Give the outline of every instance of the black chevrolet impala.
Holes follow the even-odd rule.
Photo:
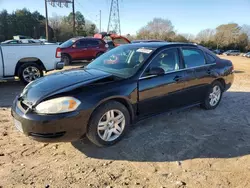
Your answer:
[[[199,105],[207,110],[216,108],[220,102],[222,95],[233,83],[233,66],[232,61],[221,59],[205,48],[194,44],[176,43],[168,43],[160,42],[158,43],[143,43],[123,45],[112,50],[102,55],[87,66],[83,68],[60,72],[38,79],[26,86],[22,93],[15,99],[12,109],[15,125],[20,131],[34,139],[46,142],[69,141],[73,141],[78,139],[85,135],[94,143],[100,146],[111,145],[119,141],[126,132],[131,124],[139,120],[153,115],[172,110],[197,105]]]

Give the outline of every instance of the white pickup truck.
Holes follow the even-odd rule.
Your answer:
[[[46,72],[57,69],[63,69],[64,64],[61,60],[59,52],[56,55],[56,49],[60,46],[53,44],[13,44],[15,45],[9,44],[2,44],[0,47],[0,79],[6,79],[10,78],[17,77],[25,84],[26,84],[44,75],[44,72]]]

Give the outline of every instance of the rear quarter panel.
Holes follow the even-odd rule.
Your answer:
[[[43,45],[38,44],[34,44],[32,45],[29,44],[25,45],[4,45],[2,46],[2,50],[4,66],[4,70],[5,74],[4,76],[14,76],[15,70],[15,68],[17,64],[21,59],[28,58],[36,58],[40,60],[43,64],[45,68],[47,71],[52,70],[55,68],[55,63],[60,61],[60,58],[55,58],[56,49],[58,45],[51,44]]]

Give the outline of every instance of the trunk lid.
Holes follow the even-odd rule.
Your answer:
[[[94,38],[104,39],[106,37],[110,37],[115,46],[118,46],[123,44],[127,44],[131,43],[130,40],[125,37],[115,34],[109,34],[105,32],[101,32],[103,33],[98,33],[94,35]]]

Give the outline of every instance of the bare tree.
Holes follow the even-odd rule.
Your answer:
[[[62,27],[62,23],[63,17],[56,15],[58,14],[53,14],[51,18],[49,18],[49,24],[52,29],[53,29],[54,33],[54,40],[58,41],[59,37]]]
[[[249,41],[250,39],[250,25],[248,25],[244,24],[241,28],[241,30],[242,32],[247,34]]]
[[[174,26],[173,26],[171,21],[167,19],[158,18],[154,18],[152,21],[148,22],[148,24],[139,30],[138,35],[140,37],[144,39],[151,38],[157,39],[166,40],[169,38],[173,37],[175,34],[174,30]]]
[[[212,41],[215,33],[214,29],[206,29],[201,31],[197,34],[196,39],[196,41],[200,43],[201,42],[205,42]]]

